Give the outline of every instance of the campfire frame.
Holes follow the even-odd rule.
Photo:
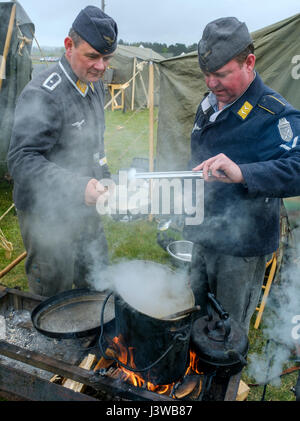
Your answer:
[[[181,402],[176,399],[127,384],[102,375],[100,373],[78,367],[80,360],[77,364],[71,364],[35,351],[31,351],[12,344],[4,340],[0,340],[0,354],[12,360],[12,364],[8,366],[0,363],[0,396],[10,400],[47,401],[97,401],[101,400],[83,393],[75,392],[60,385],[46,380],[33,373],[29,373],[14,367],[14,361],[18,361],[39,369],[82,383],[97,391],[102,392],[113,398],[111,400],[148,401]],[[10,308],[17,310],[24,310],[31,311],[46,298],[6,287],[0,285],[0,315]],[[241,377],[241,372],[229,378],[224,384],[215,387],[215,400],[228,401],[235,401]]]

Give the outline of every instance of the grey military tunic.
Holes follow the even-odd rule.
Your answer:
[[[39,74],[28,84],[20,96],[17,104],[12,137],[8,155],[8,165],[10,173],[14,180],[14,200],[18,213],[21,231],[25,247],[28,253],[26,268],[30,289],[41,295],[49,296],[72,287],[73,282],[78,286],[85,286],[107,262],[107,244],[99,216],[94,207],[86,207],[85,202],[85,190],[90,178],[102,179],[110,177],[104,150],[104,89],[102,81],[87,85],[77,79],[64,55],[58,64]]]

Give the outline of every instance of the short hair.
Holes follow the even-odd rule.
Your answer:
[[[71,28],[68,35],[73,41],[76,48],[84,41],[76,31],[72,28]]]
[[[254,54],[255,48],[253,43],[249,44],[244,50],[235,57],[234,58],[241,66],[245,61],[249,54]]]

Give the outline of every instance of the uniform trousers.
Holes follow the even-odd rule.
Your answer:
[[[267,261],[271,258],[271,255],[250,257],[242,257],[220,254],[199,244],[194,243],[193,254],[190,272],[190,276],[191,286],[195,296],[196,304],[201,305],[201,315],[206,315],[207,293],[209,292],[213,293],[224,309],[236,321],[248,332],[251,318],[258,304],[265,273]]]
[[[86,288],[92,286],[94,270],[99,277],[99,271],[105,270],[108,264],[108,247],[101,220],[94,207],[86,209],[80,216],[68,215],[63,212],[55,218],[49,217],[42,217],[41,215],[17,210],[19,224],[23,241],[27,254],[25,268],[29,284],[29,289],[32,293],[46,297],[49,297],[73,288]]]

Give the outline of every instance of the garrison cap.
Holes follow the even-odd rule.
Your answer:
[[[116,22],[99,8],[94,6],[88,6],[80,12],[73,23],[72,28],[80,37],[88,43],[102,55],[109,54],[115,51],[117,47],[117,42],[118,30]]]
[[[224,18],[220,18],[209,23],[205,28],[203,32],[202,38],[199,42],[198,47],[198,56],[200,67],[203,71],[214,72],[222,67],[227,63],[234,58],[253,42],[247,27],[245,23],[240,22],[236,17],[226,17]]]

